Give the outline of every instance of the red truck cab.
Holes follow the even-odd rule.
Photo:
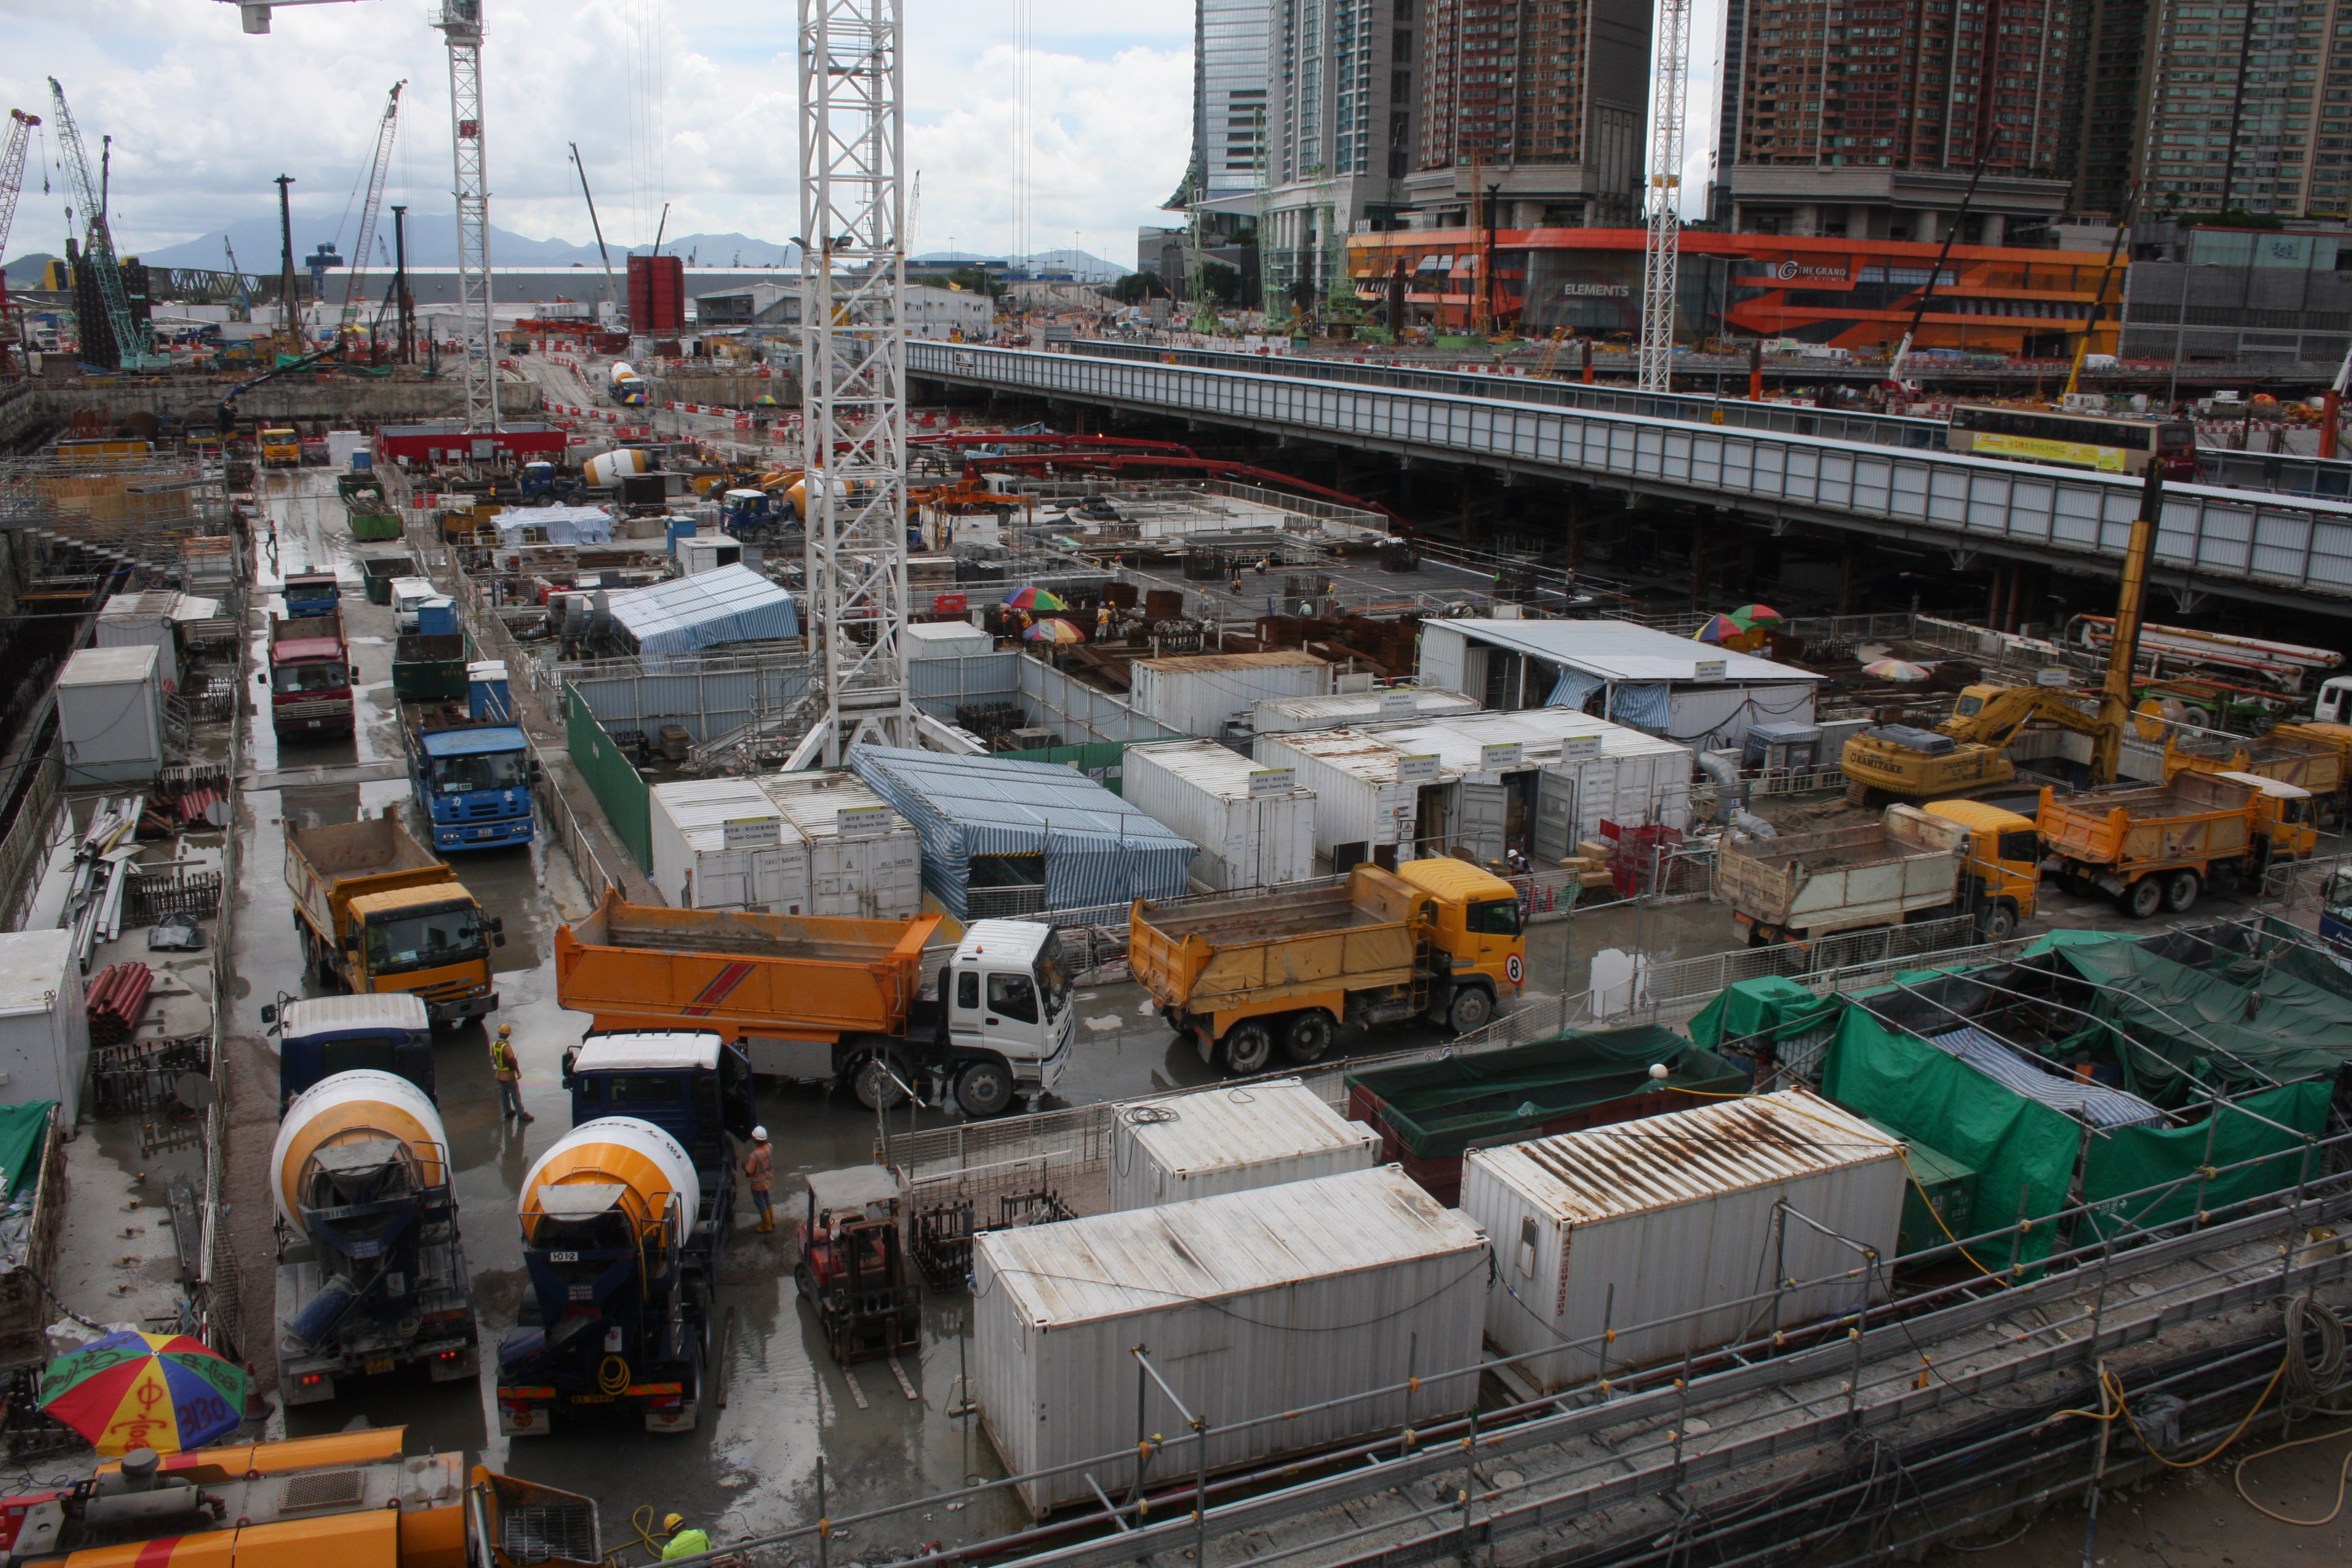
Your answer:
[[[355,727],[353,678],[340,609],[331,615],[270,622],[267,672],[257,675],[257,682],[268,689],[273,729],[281,739],[352,733]]]

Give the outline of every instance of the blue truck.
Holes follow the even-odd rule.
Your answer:
[[[2340,953],[2352,958],[2352,870],[2338,870],[2331,874],[2325,887],[2318,929],[2321,936]]]
[[[425,1000],[413,993],[390,992],[298,999],[281,992],[277,1002],[260,1009],[265,1030],[278,1037],[280,1110],[323,1079],[346,1071],[367,1069],[391,1073],[415,1085],[430,1099],[436,1097],[433,1026]]]
[[[340,604],[340,585],[336,574],[331,571],[291,574],[285,576],[282,595],[287,619],[300,619],[334,614]]]
[[[565,1057],[563,1081],[571,1095],[572,1129],[540,1157],[526,1176],[519,1204],[527,1287],[515,1326],[499,1346],[497,1398],[501,1436],[544,1436],[559,1410],[572,1415],[605,1414],[614,1405],[638,1412],[647,1431],[678,1433],[695,1429],[714,1354],[712,1295],[733,1223],[738,1158],[754,1120],[753,1076],[744,1053],[711,1031],[675,1030],[591,1035]]]
[[[521,728],[501,710],[437,702],[403,701],[402,728],[413,792],[436,852],[506,847],[530,843],[534,831],[531,785],[540,770]]]

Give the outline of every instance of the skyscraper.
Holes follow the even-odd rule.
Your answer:
[[[1168,205],[1172,208],[1249,195],[1257,188],[1258,142],[1265,122],[1269,85],[1270,32],[1267,0],[1196,0],[1195,89],[1192,155],[1183,184]]]
[[[1652,8],[1643,0],[1426,0],[1416,156],[1403,184],[1425,227],[1458,226],[1468,221],[1473,192],[1493,192],[1498,228],[1637,225],[1652,45]]]
[[[2352,191],[2345,165],[2352,134],[2352,4],[2265,0],[2230,5],[2150,0],[2144,7],[2143,61],[2136,103],[2116,109],[2106,125],[2089,116],[2080,205],[2119,208],[2119,186],[2135,175],[2144,181],[2142,212],[2345,215]],[[2117,137],[2129,139],[2128,149],[2111,145]]]
[[[1736,163],[1727,171],[1738,226],[1767,233],[1939,241],[1949,232],[1979,161],[1984,166],[1961,237],[1970,243],[1999,244],[2018,226],[2054,221],[2067,205],[2073,151],[2059,135],[2076,39],[2074,0],[1744,0],[1738,70],[1726,72],[1724,117],[1736,127]]]

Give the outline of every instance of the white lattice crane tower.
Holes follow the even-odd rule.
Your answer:
[[[910,746],[914,727],[901,647],[907,615],[903,119],[903,51],[899,0],[800,0],[803,416],[807,617],[823,709],[787,766],[837,765],[856,741]]]
[[[459,279],[459,345],[466,397],[466,428],[470,432],[498,429],[496,340],[491,319],[491,286],[486,141],[481,85],[481,0],[443,0],[442,11],[431,25],[443,32],[447,46],[453,138],[453,165]]]
[[[1643,391],[1670,391],[1677,297],[1680,224],[1679,190],[1685,143],[1691,0],[1658,0],[1657,62],[1651,149],[1645,191],[1648,205],[1644,262],[1642,330],[1638,353],[1638,386]]]
[[[38,118],[12,107],[6,142],[0,148],[0,258],[4,258],[21,187],[22,176],[32,131],[42,123]],[[9,361],[9,311],[5,276],[0,276],[0,372],[6,371]]]

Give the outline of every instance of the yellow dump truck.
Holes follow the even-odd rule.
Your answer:
[[[479,1017],[498,1008],[488,964],[488,948],[504,943],[501,921],[485,918],[477,900],[445,864],[404,830],[395,815],[286,832],[286,879],[295,904],[295,922],[308,962],[321,981],[355,993],[410,992],[423,999],[436,1026]]]
[[[1194,1041],[1205,1060],[1229,1073],[1246,1076],[1265,1069],[1277,1047],[1293,1063],[1318,1061],[1345,1032],[1419,1017],[1468,1033],[1491,1019],[1500,994],[1517,994],[1525,981],[1525,946],[1518,898],[1510,883],[1460,860],[1439,858],[1405,862],[1391,872],[1365,864],[1341,879],[1170,905],[1138,900],[1130,916],[1129,967],[1173,1028]]]
[[[284,467],[292,468],[300,466],[301,453],[299,433],[291,428],[271,427],[259,430],[257,438],[261,466],[265,468]]]
[[[2191,771],[2179,773],[2167,785],[2105,789],[2063,800],[2044,787],[2037,822],[2062,885],[2079,894],[2105,892],[2134,919],[2189,910],[2208,883],[2231,884],[2244,877],[2259,875],[2268,865],[2272,841],[2259,826],[2260,803],[2265,798],[2255,786],[2218,774]]]

